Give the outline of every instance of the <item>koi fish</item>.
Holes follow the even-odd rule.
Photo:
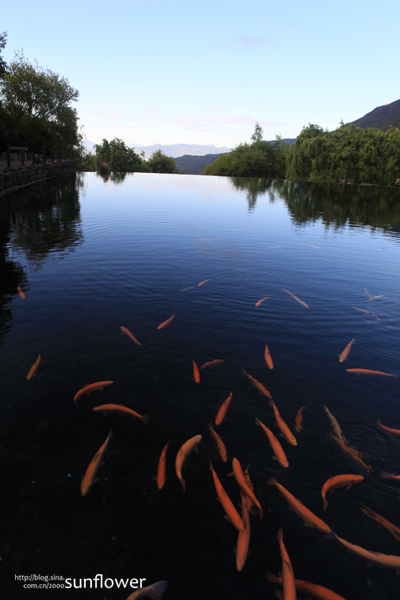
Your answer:
[[[34,363],[31,367],[26,377],[27,381],[28,379],[29,381],[36,371],[41,359],[41,357],[39,353],[38,357]]]
[[[181,291],[187,291],[194,288],[192,287],[194,286],[190,286],[190,287],[180,290]]]
[[[370,314],[370,312],[366,310],[356,307],[352,307],[355,309],[366,314]]]
[[[135,411],[123,405],[109,404],[105,404],[107,405],[103,405],[95,407],[92,410],[96,412],[104,412],[102,413],[115,412],[124,414],[128,414],[136,418],[138,418],[145,424],[149,423],[149,415],[141,415]]]
[[[226,512],[227,518],[236,529],[243,532],[245,528],[243,521],[226,492],[221,483],[210,460],[210,469],[211,469],[215,487],[217,494],[222,506]]]
[[[394,555],[388,555],[377,552],[367,550],[357,545],[355,545],[339,537],[332,530],[330,537],[336,538],[340,543],[346,547],[348,551],[355,554],[361,558],[367,561],[370,565],[383,567],[384,568],[389,568],[396,569],[396,573],[400,575],[400,556]]]
[[[334,489],[341,487],[344,487],[347,492],[353,484],[361,482],[365,477],[360,475],[345,474],[331,477],[325,482],[322,488],[321,495],[323,500],[324,510],[325,512],[328,506],[328,503],[326,499],[326,495],[328,491],[333,492]]]
[[[241,489],[247,497],[251,499],[252,503],[256,505],[260,512],[260,519],[264,518],[263,517],[263,513],[262,508],[260,504],[249,485],[248,485],[244,474],[239,461],[235,457],[232,462],[234,476],[236,481]]]
[[[277,537],[279,543],[280,551],[282,559],[282,574],[283,596],[284,600],[297,600],[296,586],[294,574],[291,562],[283,541],[283,534],[282,529],[279,529]]]
[[[269,298],[270,297],[265,297],[261,299],[256,302],[255,306],[258,307],[264,300]]]
[[[133,335],[128,329],[122,326],[120,328],[122,332],[132,339],[137,345],[142,345]]]
[[[104,388],[109,386],[115,382],[111,381],[102,381],[100,382],[94,383],[84,387],[75,394],[74,399],[75,404],[77,405],[77,400],[83,396],[84,395],[89,395],[94,391],[102,391]]]
[[[282,418],[272,398],[269,402],[269,404],[273,409],[277,425],[281,432],[283,436],[291,445],[295,446],[297,445],[297,441]]]
[[[175,467],[177,476],[181,483],[184,491],[185,491],[186,482],[182,477],[182,467],[186,460],[193,450],[198,451],[197,448],[202,439],[202,435],[196,435],[185,442],[181,447],[177,454],[175,462]]]
[[[336,419],[325,405],[324,408],[327,413],[329,418],[330,418],[333,430],[336,435],[339,439],[344,441],[344,443],[348,443],[346,439],[343,435],[340,427],[337,420]]]
[[[343,597],[328,589],[324,587],[310,582],[299,580],[295,580],[296,589],[297,591],[305,594],[311,598],[317,600],[346,600]],[[267,578],[271,581],[282,585],[282,577],[277,577],[267,571]]]
[[[209,281],[211,280],[209,279],[207,279],[203,281],[198,284],[198,288],[199,287],[203,285]]]
[[[21,289],[19,285],[17,288],[17,291],[19,295],[22,299],[25,299],[25,295],[23,291]]]
[[[232,398],[233,391],[232,390],[230,394],[228,397],[223,403],[220,408],[215,419],[215,425],[218,426],[221,424],[225,417],[230,403]]]
[[[316,246],[311,244],[303,243],[301,244],[304,245],[306,245],[317,249],[320,248]]]
[[[221,459],[223,462],[227,462],[227,455],[226,448],[222,440],[218,434],[216,433],[211,425],[208,425],[208,428],[215,442],[220,455]]]
[[[243,490],[240,490],[240,495],[245,499],[248,512],[250,512],[251,509],[253,505],[251,498],[244,493]],[[247,484],[251,491],[254,491],[254,487],[251,481],[248,471],[248,469],[250,465],[248,465],[248,466],[244,472],[244,474],[245,480]]]
[[[165,483],[166,479],[166,454],[170,441],[168,441],[166,445],[164,447],[160,456],[157,473],[157,486],[160,491],[163,487]]]
[[[239,532],[236,551],[236,567],[238,571],[242,570],[245,564],[247,558],[250,539],[250,519],[245,497],[242,495],[242,512],[241,514],[244,525],[244,532]]]
[[[267,435],[270,444],[273,451],[275,455],[274,459],[278,461],[281,465],[283,467],[287,468],[289,465],[286,455],[280,443],[272,432],[256,417],[256,424],[261,426]]]
[[[295,419],[295,428],[297,432],[301,432],[300,431],[302,428],[303,412],[306,407],[307,406],[302,406],[299,410]]]
[[[386,472],[381,472],[381,476],[384,478],[389,479],[395,479],[400,480],[400,475],[396,475]]]
[[[372,518],[389,530],[392,535],[400,542],[400,529],[389,521],[371,509],[365,506],[362,506],[361,509],[366,515]]]
[[[200,367],[200,370],[204,368],[205,368],[216,365],[220,364],[225,361],[221,359],[215,359],[215,360],[207,362]]]
[[[109,442],[113,436],[112,428],[110,431],[105,441],[100,448],[89,465],[83,478],[81,484],[81,495],[84,496],[89,492],[92,486],[99,479],[95,477],[98,470],[103,463],[103,457],[106,451]]]
[[[369,301],[373,300],[377,298],[383,297],[383,294],[379,295],[377,295],[373,297],[369,297],[369,298],[368,302]]]
[[[285,487],[278,483],[275,478],[272,478],[267,481],[267,485],[275,485],[291,507],[303,520],[305,525],[309,527],[313,527],[325,533],[331,532],[331,530],[327,524],[318,517],[299,500],[292,495]]]
[[[331,437],[336,441],[341,449],[348,454],[357,462],[361,464],[368,472],[372,472],[372,468],[363,461],[362,455],[360,451],[349,445],[345,438],[340,439],[333,435]]]
[[[284,291],[285,291],[296,300],[305,307],[308,308],[310,307],[306,304],[306,303],[299,299],[299,298],[289,291],[283,288],[280,288]]]
[[[347,372],[352,373],[359,375],[363,374],[378,375],[391,377],[398,378],[398,374],[390,374],[383,372],[365,369],[361,369],[355,368],[357,369],[346,369]]]
[[[171,317],[162,323],[157,327],[157,330],[164,328],[174,317],[175,316],[175,312]]]
[[[386,431],[394,435],[399,436],[400,436],[400,430],[387,427],[382,425],[380,419],[377,419],[377,424]]]
[[[199,383],[200,381],[200,377],[199,370],[195,362],[193,360],[193,367],[194,379],[196,383]]]
[[[144,588],[139,589],[139,590],[130,594],[127,600],[138,600],[145,597],[151,598],[153,600],[161,600],[162,597],[166,589],[168,582],[164,580],[153,584]]]
[[[352,345],[355,340],[355,338],[354,337],[351,341],[342,352],[339,357],[339,361],[340,363],[345,361],[347,358],[350,351]]]
[[[267,366],[272,370],[274,367],[272,359],[269,352],[268,346],[266,344],[264,355]]]
[[[244,373],[250,380],[255,387],[262,393],[269,398],[273,398],[272,397],[270,393],[263,385],[250,375],[243,370],[242,369],[242,373]]]

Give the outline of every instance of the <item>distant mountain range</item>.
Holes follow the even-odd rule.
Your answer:
[[[203,156],[207,154],[218,154],[232,151],[231,148],[223,147],[218,148],[213,145],[182,144],[168,145],[155,144],[150,146],[144,146],[140,144],[132,144],[128,147],[134,148],[136,153],[139,154],[144,150],[146,161],[154,151],[161,150],[166,155],[175,158],[185,155],[198,156]]]
[[[361,118],[356,120],[351,123],[347,123],[346,125],[352,124],[361,128],[378,128],[386,131],[391,125],[400,129],[400,99],[389,104],[378,107],[365,115]]]

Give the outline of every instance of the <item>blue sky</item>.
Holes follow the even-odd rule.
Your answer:
[[[310,121],[330,130],[337,128],[341,118],[346,122],[357,119],[376,107],[399,99],[399,38],[400,4],[398,0],[364,1],[282,0],[278,3],[266,0],[204,0],[197,2],[178,0],[144,2],[133,0],[70,0],[62,4],[39,0],[20,0],[1,3],[0,32],[7,31],[9,37],[2,57],[10,63],[16,50],[23,50],[25,57],[64,76],[81,93],[76,106],[85,136],[93,142],[119,137],[129,145],[135,143],[144,145],[186,143],[233,147],[250,139],[256,120],[263,126],[264,139],[274,139],[275,134],[295,138]]]

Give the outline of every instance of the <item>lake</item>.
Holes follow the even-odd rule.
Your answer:
[[[112,174],[109,179],[87,172],[67,181],[31,187],[7,199],[0,215],[1,278],[0,291],[1,394],[0,455],[2,470],[0,570],[7,598],[56,598],[125,600],[134,589],[119,589],[114,580],[142,578],[147,586],[159,580],[169,581],[164,600],[272,600],[281,586],[266,579],[268,571],[276,576],[283,567],[276,533],[281,529],[296,578],[324,586],[349,600],[392,600],[400,595],[400,577],[395,570],[372,566],[314,527],[308,527],[269,480],[274,478],[342,539],[373,552],[400,556],[400,480],[382,477],[382,472],[400,475],[400,439],[383,428],[400,429],[400,379],[390,376],[400,374],[400,189],[217,177],[152,174]],[[234,505],[240,513],[240,488],[231,474],[233,457],[247,470],[265,517],[254,506],[250,515],[250,552],[242,572],[236,569],[235,550],[238,534],[218,500],[209,461]],[[343,474],[363,475],[364,479],[347,490],[342,486],[327,496],[328,508],[324,512],[320,489],[329,478]],[[112,429],[113,434],[89,494],[81,496],[81,479]],[[175,472],[175,460],[181,445],[197,434],[203,439],[182,465],[185,492]],[[209,427],[232,391],[232,397],[224,421],[214,428],[226,446],[228,461],[223,463]],[[24,590],[22,576],[47,577],[74,589]],[[281,437],[269,398],[256,387],[257,381],[270,393],[282,418],[297,439],[296,447]],[[276,435],[290,466],[280,465],[258,419]],[[150,419],[148,425],[132,415],[92,411],[104,404],[123,405]],[[160,454],[167,443],[165,486],[159,491],[155,480]],[[113,384],[73,400],[79,390],[102,380]],[[109,584],[91,590],[89,580],[100,573]],[[346,369],[376,370],[388,375],[356,374]],[[354,338],[347,359],[339,363],[339,356]],[[40,354],[40,363],[29,381],[26,376]],[[303,406],[302,422],[296,431],[296,417]],[[195,382],[193,361],[199,369],[200,382]],[[274,367],[266,365],[266,344]],[[120,329],[125,327],[141,345]],[[214,360],[224,361],[199,368]]]

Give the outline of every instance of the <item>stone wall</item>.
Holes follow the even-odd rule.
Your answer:
[[[24,187],[38,182],[57,177],[75,174],[76,170],[76,162],[73,160],[66,160],[62,162],[31,165],[24,168],[20,168],[9,170],[0,170],[0,198],[12,193]]]

